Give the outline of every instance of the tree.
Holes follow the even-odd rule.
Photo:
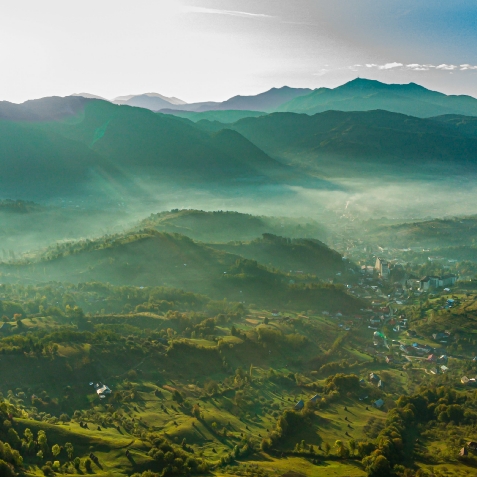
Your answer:
[[[369,477],[386,477],[390,475],[391,470],[389,462],[384,456],[380,455],[381,456],[377,456],[373,463],[368,467],[367,471]]]
[[[355,455],[356,447],[356,441],[353,439],[351,439],[348,444],[349,448],[350,455],[353,457]]]
[[[341,458],[343,458],[347,456],[347,450],[344,444],[341,440],[337,440],[335,443],[334,448],[335,446],[337,456],[338,456]]]
[[[19,449],[21,445],[21,440],[18,435],[18,434],[15,429],[11,428],[8,431],[8,441],[11,446],[16,449]]]
[[[326,455],[328,455],[330,451],[331,447],[329,443],[327,442],[325,442],[323,447],[324,447],[325,456]]]
[[[38,431],[37,441],[41,451],[42,451],[44,455],[48,454],[49,450],[48,445],[46,434],[43,430],[39,430],[41,431]]]
[[[68,441],[65,445],[65,449],[67,453],[69,459],[71,460],[73,456],[74,450],[73,445],[69,442]]]
[[[52,450],[51,448],[53,456],[56,457],[60,454],[61,450],[60,446],[58,444],[54,444],[56,445],[53,445]]]
[[[8,463],[3,460],[0,459],[0,475],[3,477],[13,477],[16,475],[15,474],[12,468]]]

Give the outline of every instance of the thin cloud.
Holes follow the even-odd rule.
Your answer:
[[[436,69],[450,70],[454,70],[458,67],[456,65],[452,65],[443,64],[436,66]]]
[[[382,64],[367,63],[363,66],[367,68],[372,68],[382,70],[398,69],[402,70],[423,71],[437,70],[453,72],[454,71],[477,70],[477,65],[463,64],[459,65],[449,64],[441,64],[437,65],[429,64],[421,64],[417,63],[405,64],[397,62],[392,62],[388,63]],[[362,67],[362,65],[355,65],[347,67],[353,71],[357,68]]]
[[[379,65],[378,68],[379,69],[385,69],[383,70],[391,69],[403,66],[403,64],[401,63],[395,62],[391,62],[393,63],[387,63],[383,65]]]
[[[225,10],[200,7],[185,7],[184,10],[187,13],[200,13],[222,15],[235,16],[239,17],[250,18],[276,18],[266,14],[245,12],[241,11]]]

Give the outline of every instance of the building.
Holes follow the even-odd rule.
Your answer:
[[[11,331],[13,327],[14,326],[9,323],[5,322],[6,323],[0,323],[0,332],[3,333],[7,333],[11,332]]]
[[[477,442],[473,441],[469,441],[468,443],[467,441],[467,447],[473,451],[477,451]]]
[[[451,274],[440,276],[425,276],[420,279],[420,290],[425,291],[429,290],[431,288],[441,288],[451,286],[455,284],[458,276]]]
[[[374,272],[374,267],[372,266],[362,265],[361,268],[361,274],[371,276],[373,276]]]
[[[98,395],[111,394],[111,391],[109,387],[101,383],[99,383],[94,386],[96,391]]]
[[[433,335],[432,333],[432,337],[435,341],[439,341],[446,340],[449,338],[449,334],[447,333],[434,333]]]
[[[311,398],[310,401],[310,402],[317,403],[320,399],[321,401],[321,396],[317,394]]]
[[[381,399],[379,399],[373,403],[373,406],[378,409],[382,408],[383,404],[384,406],[384,401]]]
[[[369,377],[369,381],[370,381],[376,384],[380,382],[380,377],[374,373],[370,373]]]
[[[389,263],[385,260],[379,257],[377,257],[375,267],[375,269],[378,273],[380,277],[385,279],[389,278],[390,272]]]

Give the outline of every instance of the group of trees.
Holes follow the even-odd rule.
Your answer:
[[[184,438],[181,446],[174,445],[170,443],[163,437],[154,435],[149,437],[153,447],[149,450],[148,455],[154,459],[161,472],[161,477],[171,475],[197,473],[206,473],[209,469],[209,465],[205,460],[195,458],[193,454],[193,450],[187,446]]]

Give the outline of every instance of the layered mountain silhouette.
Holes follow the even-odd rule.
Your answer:
[[[115,105],[108,102],[77,97],[47,98],[18,105],[7,103],[0,103],[0,161],[0,184],[5,194],[15,197],[26,188],[28,193],[21,196],[31,198],[30,191],[41,191],[47,194],[56,194],[82,187],[93,174],[132,182],[130,173],[158,179],[161,184],[170,179],[182,183],[224,183],[228,181],[267,180],[279,174],[286,178],[289,171],[235,131],[225,130],[214,133],[205,132],[195,127],[193,123],[179,118],[154,113],[145,109]]]
[[[306,88],[292,88],[287,86],[272,89],[256,95],[244,96],[239,95],[222,102],[207,101],[188,104],[176,97],[167,97],[157,93],[121,96],[111,100],[116,104],[124,104],[177,115],[181,111],[188,113],[188,119],[194,120],[207,119],[232,122],[224,117],[200,117],[196,119],[192,113],[203,113],[211,111],[242,111],[271,113],[272,112],[290,112],[303,113],[311,115],[329,110],[346,111],[367,111],[379,109],[420,117],[430,117],[449,114],[458,115],[477,116],[477,99],[466,95],[448,95],[427,89],[415,83],[403,84],[388,84],[373,80],[358,78],[335,88],[320,88],[313,90]],[[103,98],[87,93],[81,93],[76,96],[99,99]],[[253,116],[253,113],[243,113],[248,116]]]
[[[19,104],[0,102],[0,185],[3,197],[31,199],[50,198],[73,193],[95,195],[98,185],[133,188],[132,194],[141,194],[140,181],[145,178],[155,187],[171,184],[183,186],[203,186],[209,191],[218,186],[226,188],[232,185],[244,194],[244,187],[260,184],[336,188],[332,181],[343,174],[375,175],[372,167],[396,166],[410,178],[419,167],[440,175],[473,171],[477,162],[477,121],[475,117],[452,113],[430,118],[424,118],[383,110],[355,111],[327,111],[313,115],[282,112],[268,114],[250,109],[254,105],[263,111],[287,97],[301,95],[286,104],[313,99],[319,90],[306,95],[304,90],[281,88],[253,97],[235,97],[225,103],[236,109],[191,113],[177,112],[181,117],[154,112],[142,107],[134,107],[78,96],[44,98]],[[367,80],[355,80],[325,94],[355,95],[341,103],[350,108],[358,101],[368,104],[380,97],[391,103],[424,107],[445,110],[449,108],[471,111],[476,99],[463,96],[448,96],[429,91],[417,85],[388,85]],[[317,173],[326,180],[316,178]]]
[[[358,78],[334,89],[324,88],[319,88],[307,95],[295,98],[275,109],[275,111],[305,113],[311,115],[329,110],[348,111],[366,111],[380,109],[409,115],[417,117],[429,117],[447,114],[456,114],[477,116],[477,99],[472,97],[463,95],[455,96],[432,91],[414,83],[404,84],[386,84],[378,81]]]
[[[223,102],[207,102],[193,103],[171,107],[169,109],[196,112],[234,110],[264,111],[274,111],[281,105],[285,103],[301,96],[306,95],[313,90],[305,88],[293,88],[286,86],[279,88],[273,88],[263,93],[257,95],[245,96],[235,96]]]

